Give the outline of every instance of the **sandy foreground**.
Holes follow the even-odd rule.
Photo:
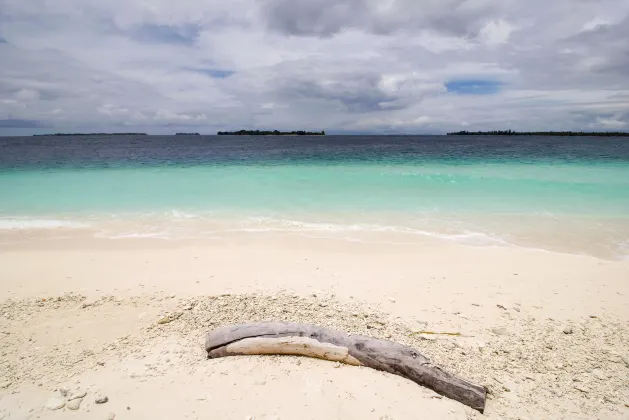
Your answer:
[[[87,238],[44,240],[36,236],[0,246],[0,419],[271,419],[536,419],[629,419],[629,261],[611,261],[515,248],[477,248],[452,245],[364,244],[344,241],[265,236],[216,241],[111,240]],[[484,416],[402,378],[372,370],[299,357],[240,357],[207,361],[202,343],[208,330],[228,324],[264,320],[306,322],[409,344],[440,365],[463,378],[488,387],[490,395]],[[461,333],[461,336],[416,334],[420,331]],[[99,405],[94,400],[106,396],[108,401]]]

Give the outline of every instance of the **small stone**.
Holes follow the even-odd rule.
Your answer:
[[[436,341],[437,338],[436,337],[434,334],[419,334],[418,337],[424,340],[432,341]]]
[[[96,404],[103,404],[108,402],[108,397],[104,395],[97,395],[94,400]]]
[[[71,410],[78,410],[80,407],[82,400],[82,398],[78,398],[68,402],[66,405],[67,408]]]
[[[409,322],[408,326],[409,330],[413,333],[422,333],[420,332],[426,331],[428,324],[427,322],[419,320],[413,320]]]
[[[45,403],[45,408],[52,411],[60,409],[64,407],[66,403],[64,399],[62,398],[51,398]]]
[[[503,310],[507,310],[507,308],[502,305],[498,304],[497,307]]]
[[[396,299],[392,297],[388,297],[388,300],[392,303],[396,303]]]
[[[68,390],[64,388],[60,388],[59,390],[60,394],[64,397],[67,397],[69,393],[69,391]]]
[[[106,418],[106,420],[114,420],[115,418],[115,414],[116,413],[110,412]]]
[[[0,389],[5,389],[9,387],[12,383],[11,381],[6,381],[1,383],[0,384]]]
[[[567,326],[562,329],[563,333],[567,335],[572,334],[574,332],[572,327],[568,326]]]
[[[521,311],[520,308],[516,307],[514,307],[513,310],[517,312],[520,312]]]
[[[87,392],[83,391],[78,391],[74,393],[68,398],[68,401],[72,401],[72,400],[84,398],[87,394]]]
[[[590,315],[589,317],[593,319],[596,319],[598,317],[595,315]]]
[[[508,335],[508,330],[507,332],[506,328],[495,328],[491,330],[495,335],[504,336],[504,335]]]
[[[105,364],[105,362],[99,361],[98,360],[97,365],[102,366],[106,365]]]
[[[334,366],[335,369],[337,369],[341,367],[341,366],[340,362],[336,362]]]

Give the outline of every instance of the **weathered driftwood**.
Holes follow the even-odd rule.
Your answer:
[[[341,362],[353,365],[361,365],[401,376],[427,387],[442,395],[460,402],[483,413],[485,407],[486,389],[456,377],[442,370],[412,348],[398,343],[361,336],[349,335],[345,333],[311,325],[292,323],[277,323],[273,322],[229,326],[211,331],[206,338],[206,348],[209,358],[215,358],[238,355],[277,354],[299,355]]]

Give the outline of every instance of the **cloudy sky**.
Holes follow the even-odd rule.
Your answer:
[[[325,130],[340,133],[438,133],[460,129],[629,130],[629,0],[175,0],[0,0],[0,135],[64,131],[145,131],[151,133],[171,133],[182,130],[206,133],[238,128]]]

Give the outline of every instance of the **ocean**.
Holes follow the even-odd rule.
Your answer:
[[[68,137],[45,136],[41,137],[0,137],[0,238],[16,238],[2,233],[42,231],[63,236],[74,230],[90,231],[95,237],[116,239],[151,238],[167,240],[234,235],[282,234],[372,242],[383,241],[409,243],[432,241],[478,246],[515,246],[617,259],[629,256],[629,139],[608,137],[394,136],[257,137],[253,136],[102,136]]]

